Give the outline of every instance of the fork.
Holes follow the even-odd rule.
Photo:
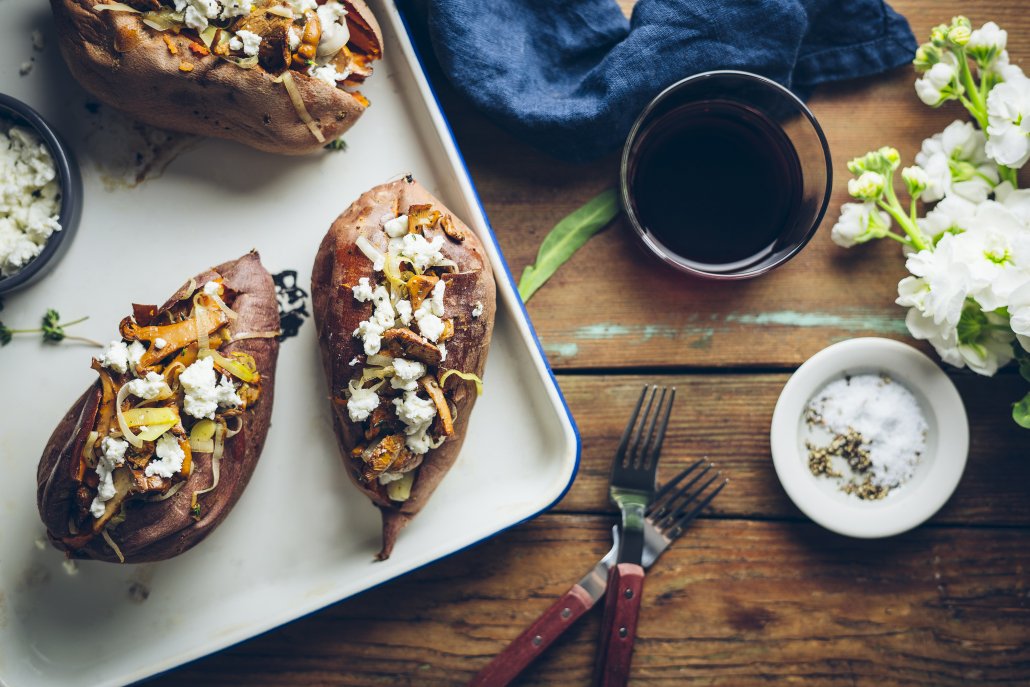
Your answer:
[[[659,458],[675,397],[676,390],[655,386],[645,386],[619,444],[613,461],[609,492],[610,499],[621,511],[621,544],[616,565],[610,570],[595,671],[594,684],[606,687],[627,684],[644,580],[644,569],[641,565],[644,547],[644,517],[654,495]]]
[[[606,590],[608,572],[614,566],[620,546],[619,527],[612,526],[613,546],[601,560],[576,584],[559,599],[473,678],[468,687],[504,687],[513,680],[584,614],[594,606]],[[714,466],[702,458],[682,471],[659,490],[645,517],[644,532],[643,568],[649,568],[666,549],[687,530],[689,525],[728,483],[728,478],[711,488],[722,475],[718,473],[702,481]],[[681,487],[677,485],[699,468],[703,468]]]

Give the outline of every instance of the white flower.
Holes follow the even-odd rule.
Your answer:
[[[1007,50],[1002,50],[992,65],[986,71],[994,75],[1000,81],[1008,81],[1021,79],[1025,77],[1024,73],[1018,65],[1011,64]]]
[[[946,325],[950,328],[956,327],[961,316],[962,308],[970,289],[971,279],[968,266],[963,263],[956,254],[952,240],[956,237],[950,234],[944,236],[933,251],[922,250],[909,256],[906,262],[906,266],[911,274],[921,279],[926,291],[918,301],[901,300],[906,296],[899,291],[899,304],[918,307],[923,314],[931,318],[935,324]]]
[[[1030,283],[1026,283],[1010,294],[1008,308],[1010,316],[1009,324],[1024,350],[1030,351]]]
[[[932,317],[925,315],[917,307],[911,307],[908,312],[906,318],[906,325],[913,337],[918,340],[924,340],[931,344],[941,359],[945,362],[957,367],[964,367],[964,361],[958,350],[957,333],[955,327],[944,323],[935,323]]]
[[[945,235],[938,244],[938,250],[945,242],[953,250],[955,258],[967,268],[969,273],[969,295],[986,311],[993,311],[1006,305],[1012,292],[1030,278],[1030,232],[1018,216],[1003,205],[994,201],[988,201],[978,206],[972,229],[957,235]]]
[[[963,313],[961,326],[950,326],[944,323],[938,323],[915,307],[910,309],[906,318],[906,324],[914,338],[930,343],[943,361],[957,367],[967,367],[980,375],[991,376],[1001,367],[1008,363],[1013,357],[1011,343],[1014,337],[1010,329],[1004,326],[1005,318],[995,314],[982,312],[975,304],[967,305]]]
[[[848,182],[848,190],[850,195],[861,200],[875,201],[883,192],[886,182],[885,177],[881,174],[871,171],[865,171],[856,179],[850,179]]]
[[[860,243],[885,236],[891,226],[890,216],[881,211],[871,202],[863,203],[846,203],[841,208],[841,215],[838,221],[831,230],[831,238],[837,245],[847,248]]]
[[[915,89],[918,96],[924,103],[930,106],[936,106],[952,97],[951,93],[954,89],[950,88],[957,75],[956,69],[951,63],[941,61],[935,64],[928,70],[922,78],[916,80]]]
[[[958,195],[949,195],[938,203],[926,214],[925,218],[920,218],[917,223],[922,231],[936,241],[944,232],[959,233],[972,229],[977,208],[976,204]]]
[[[918,166],[910,166],[902,169],[902,177],[906,184],[909,194],[914,198],[918,198],[926,188],[929,182],[928,176],[925,170]]]
[[[977,62],[982,67],[986,67],[992,64],[1001,52],[1005,50],[1007,41],[1007,32],[1001,29],[994,21],[986,23],[979,29],[973,31],[966,46],[966,50]]]
[[[999,164],[1017,168],[1022,167],[1030,157],[1030,79],[1025,77],[1008,80],[995,86],[988,95],[987,102],[988,119],[986,153]]]
[[[995,200],[1001,203],[1004,207],[1015,215],[1021,221],[1030,228],[1030,189],[1014,189],[1011,183],[1006,181],[995,188]]]
[[[987,156],[985,151],[986,135],[970,123],[956,120],[947,126],[942,132],[924,140],[920,151],[916,156],[916,163],[925,170],[928,178],[927,186],[921,197],[925,202],[933,202],[953,193],[976,203],[984,201],[998,179],[997,167]]]

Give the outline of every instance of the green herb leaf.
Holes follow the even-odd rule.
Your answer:
[[[13,335],[11,330],[0,321],[0,346],[5,346],[11,342]]]
[[[565,262],[594,235],[610,223],[619,213],[617,190],[613,188],[603,192],[563,219],[551,230],[540,246],[535,263],[525,268],[518,286],[520,297],[527,303],[532,296],[557,270]]]
[[[347,144],[341,137],[330,142],[323,147],[327,150],[342,151],[347,150]]]
[[[1030,382],[1030,356],[1028,356],[1020,350],[1017,354],[1018,367],[1020,375],[1026,380]],[[1017,344],[1013,343],[1014,348],[1020,348]]]
[[[42,319],[42,336],[45,341],[56,342],[62,341],[66,335],[63,328],[60,324],[60,315],[55,309],[48,309]]]
[[[1020,426],[1030,430],[1030,392],[1019,401],[1014,404],[1012,412],[1013,420]]]

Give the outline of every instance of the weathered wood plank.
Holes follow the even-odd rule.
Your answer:
[[[955,103],[934,111],[919,102],[913,90],[914,72],[906,66],[888,75],[820,88],[809,103],[825,129],[834,157],[835,192],[820,232],[801,255],[779,271],[748,283],[713,283],[683,276],[643,252],[625,221],[619,221],[579,252],[533,299],[528,308],[553,364],[559,368],[658,366],[794,366],[836,339],[871,334],[905,338],[902,310],[893,304],[898,280],[905,275],[899,247],[887,244],[846,251],[832,244],[828,233],[846,196],[847,160],[881,145],[896,145],[909,165],[922,140],[966,113]],[[554,223],[598,192],[618,181],[615,155],[590,166],[561,162],[532,149],[500,130],[445,88],[443,102],[515,277],[534,257],[542,238]],[[1008,29],[1011,57],[1030,64],[1030,16],[1021,0],[991,3],[990,9],[952,0],[904,0],[893,5],[907,15],[918,38],[925,39],[931,26],[961,12],[974,10],[974,23],[994,19]]]
[[[785,494],[776,477],[769,448],[769,432],[773,408],[788,374],[748,375],[706,374],[680,376],[627,376],[561,375],[559,381],[583,437],[581,468],[573,486],[556,510],[570,512],[610,510],[606,493],[611,459],[641,388],[646,382],[677,386],[677,401],[663,449],[662,475],[670,476],[705,455],[733,480],[713,506],[716,513],[738,517],[783,518],[805,519]],[[970,417],[971,449],[965,474],[955,495],[932,522],[963,524],[1030,525],[1030,502],[1025,485],[1030,481],[1030,433],[1011,422],[1010,405],[1027,392],[1027,384],[1015,374],[987,380],[968,373],[954,376]]]
[[[1030,672],[1030,612],[1026,593],[1030,563],[1030,532],[955,528],[924,528],[892,540],[864,542],[840,538],[808,524],[703,520],[654,567],[647,579],[633,669],[632,684],[733,686],[791,683],[847,687],[855,685],[925,685],[934,687],[1025,684]],[[609,544],[606,518],[547,515],[490,543],[153,681],[152,685],[456,685],[463,684],[565,590],[602,554]],[[599,608],[561,639],[520,681],[521,685],[588,685],[598,630]]]

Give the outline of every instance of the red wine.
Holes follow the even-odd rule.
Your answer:
[[[781,127],[758,112],[735,102],[708,101],[681,106],[658,118],[641,133],[634,163],[630,169],[630,187],[635,211],[646,232],[671,252],[704,269],[735,270],[756,262],[776,251],[778,240],[789,232],[801,203],[802,174],[797,152]]]

